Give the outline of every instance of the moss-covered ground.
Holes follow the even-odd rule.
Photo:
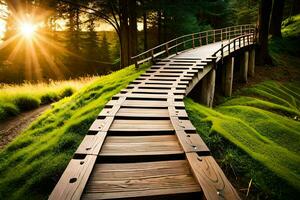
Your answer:
[[[52,109],[48,110],[33,123],[32,123],[28,129],[19,136],[10,144],[0,152],[0,199],[46,199],[52,190],[82,139],[87,132],[89,127],[106,103],[116,94],[144,71],[145,66],[138,71],[132,66],[105,76],[101,77],[97,79],[91,84],[81,89],[73,95],[53,104]]]

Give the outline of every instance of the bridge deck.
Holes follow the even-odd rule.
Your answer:
[[[221,46],[219,42],[181,53],[158,62],[127,87],[109,101],[91,127],[89,132],[82,142],[51,195],[49,199],[129,199],[134,198],[139,199],[198,199],[204,195],[206,199],[217,199],[221,198],[232,199],[239,199],[237,194],[215,161],[210,155],[209,150],[202,140],[189,120],[184,107],[183,98],[202,77],[212,69],[210,56]]]

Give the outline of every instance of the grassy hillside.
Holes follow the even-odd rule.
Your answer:
[[[53,104],[53,108],[45,113],[34,122],[30,127],[3,150],[0,153],[0,199],[46,199],[55,185],[80,142],[86,133],[89,127],[106,103],[115,94],[128,85],[128,83],[138,77],[144,70],[143,68],[137,72],[132,66],[116,72],[99,78],[70,97],[63,99],[57,103]]]
[[[210,109],[195,102],[190,99],[185,100],[186,108],[192,122],[196,127],[201,136],[209,146],[213,154],[220,162],[227,175],[231,175],[231,180],[236,186],[242,194],[246,194],[250,180],[252,180],[252,185],[250,191],[250,196],[246,199],[298,199],[300,194],[300,86],[300,61],[299,57],[300,53],[300,15],[287,19],[284,23],[283,38],[272,38],[270,42],[270,52],[276,66],[257,66],[256,78],[251,78],[248,84],[261,82],[253,86],[236,91],[234,97],[226,99],[214,109]]]
[[[87,77],[85,78],[63,81],[53,81],[49,83],[39,83],[33,84],[29,83],[17,84],[0,84],[0,121],[4,121],[11,116],[18,115],[20,112],[33,109],[38,107],[42,104],[46,104],[54,102],[59,100],[65,97],[70,96],[76,91],[83,87],[84,85],[92,82],[96,77]]]
[[[292,187],[296,190],[300,191],[300,150],[299,146],[300,142],[300,89],[296,88],[297,84],[285,85],[270,81],[262,83],[250,88],[242,90],[241,95],[226,101],[214,109],[208,108],[194,102],[190,99],[185,100],[186,106],[191,120],[207,143],[214,149],[217,147],[217,151],[222,151],[218,147],[226,145],[226,140],[233,144],[266,167],[268,170],[259,171],[255,172],[252,164],[245,167],[244,172],[250,172],[248,179],[253,178],[253,182],[263,193],[284,199],[287,192]],[[238,153],[234,153],[234,147],[225,147],[226,151],[221,158],[224,159],[229,156],[237,157],[231,159],[236,159],[240,157]],[[271,170],[279,178],[268,177],[260,174],[261,172]],[[275,192],[284,193],[285,195],[281,197]],[[234,168],[239,168],[239,165],[233,164]],[[253,165],[258,165],[254,161]],[[273,173],[266,173],[269,175]],[[279,183],[281,183],[278,189]]]

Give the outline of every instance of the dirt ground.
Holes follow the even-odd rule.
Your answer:
[[[4,122],[0,122],[0,150],[4,147],[9,143],[17,136],[26,128],[28,127],[31,122],[32,122],[39,116],[47,109],[50,108],[50,105],[44,105],[36,109],[22,113],[19,115],[15,117],[13,117],[8,120]]]

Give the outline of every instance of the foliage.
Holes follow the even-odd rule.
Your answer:
[[[103,77],[98,78],[91,84],[83,88],[73,95],[58,102],[53,104],[53,108],[47,111],[34,122],[30,126],[28,129],[19,136],[10,144],[0,152],[0,199],[45,199],[50,193],[54,187],[74,152],[87,131],[89,127],[106,103],[113,95],[117,93],[129,83],[140,75],[144,71],[145,67],[138,71],[136,71],[133,65],[124,69]]]
[[[18,115],[20,112],[33,109],[38,107],[42,104],[47,104],[52,103],[61,99],[65,97],[71,96],[74,92],[81,88],[85,84],[95,80],[95,77],[88,77],[84,78],[66,81],[53,81],[49,83],[38,83],[36,84],[26,83],[18,85],[16,84],[13,85],[5,84],[0,85],[0,121],[6,119],[11,116]]]
[[[297,192],[290,193],[293,189],[300,192],[300,172],[299,168],[300,164],[300,150],[299,146],[300,140],[300,95],[300,89],[295,90],[298,83],[288,84],[286,85],[271,81],[259,84],[253,87],[242,90],[240,95],[226,101],[214,110],[198,104],[189,99],[185,100],[186,107],[190,118],[200,134],[213,150],[212,151],[221,152],[221,157],[225,165],[229,163],[238,171],[241,176],[245,175],[249,181],[252,177],[254,185],[263,193],[261,195],[282,199],[296,199]],[[246,152],[252,159],[248,158],[245,154]],[[246,162],[241,166],[236,164]],[[262,169],[256,172],[252,169],[258,169]],[[249,166],[244,164],[249,162]],[[238,148],[233,147],[235,144]]]

